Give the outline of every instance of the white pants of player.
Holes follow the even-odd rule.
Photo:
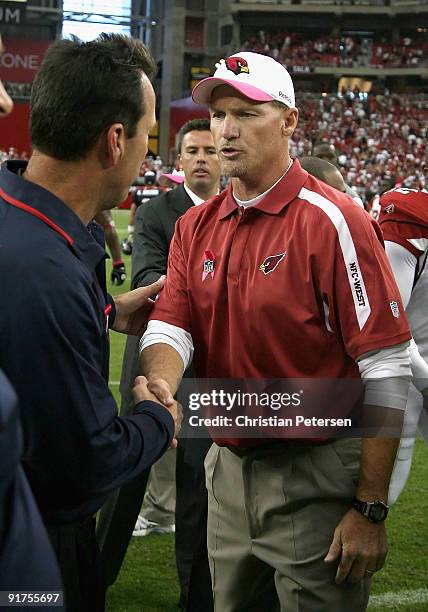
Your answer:
[[[423,398],[421,393],[411,384],[404,418],[403,435],[401,439],[390,483],[389,492],[389,505],[394,504],[397,500],[407,481],[410,471],[415,444],[416,435],[418,428],[425,440],[428,441],[428,418],[423,409]]]

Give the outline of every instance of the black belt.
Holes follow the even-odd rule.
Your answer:
[[[301,440],[277,441],[273,441],[252,446],[245,447],[228,445],[223,446],[235,455],[241,458],[247,457],[254,453],[261,452],[269,452],[276,453],[285,452],[288,450],[298,448],[307,448],[313,446],[321,446],[329,444],[333,441],[333,438],[325,440],[307,440],[303,439]]]

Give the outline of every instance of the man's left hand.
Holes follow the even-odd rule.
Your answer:
[[[114,323],[112,329],[118,332],[139,336],[143,333],[149,315],[154,303],[154,298],[164,285],[165,280],[165,276],[161,276],[157,281],[150,285],[145,287],[141,287],[120,295],[114,297],[116,312]]]
[[[324,562],[331,563],[340,558],[340,562],[336,573],[335,582],[340,585],[346,581],[355,583],[383,568],[388,549],[386,529],[384,523],[372,523],[352,508],[345,515],[335,530],[333,540]]]

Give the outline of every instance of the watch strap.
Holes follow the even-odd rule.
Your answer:
[[[377,523],[383,522],[386,518],[389,510],[389,506],[380,500],[366,501],[359,500],[358,498],[354,497],[352,500],[352,507],[368,519],[370,522]],[[380,516],[378,513],[379,509],[381,512]]]

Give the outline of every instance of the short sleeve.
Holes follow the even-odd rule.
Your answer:
[[[183,252],[180,228],[180,218],[177,222],[174,235],[171,242],[168,260],[167,275],[166,281],[152,312],[150,318],[162,321],[181,328],[191,333],[191,321],[188,294],[188,283],[187,260]]]
[[[393,242],[400,245],[416,257],[418,257],[424,253],[428,247],[428,228],[414,222],[400,222],[393,219],[388,219],[381,223],[381,227],[385,241]]]

